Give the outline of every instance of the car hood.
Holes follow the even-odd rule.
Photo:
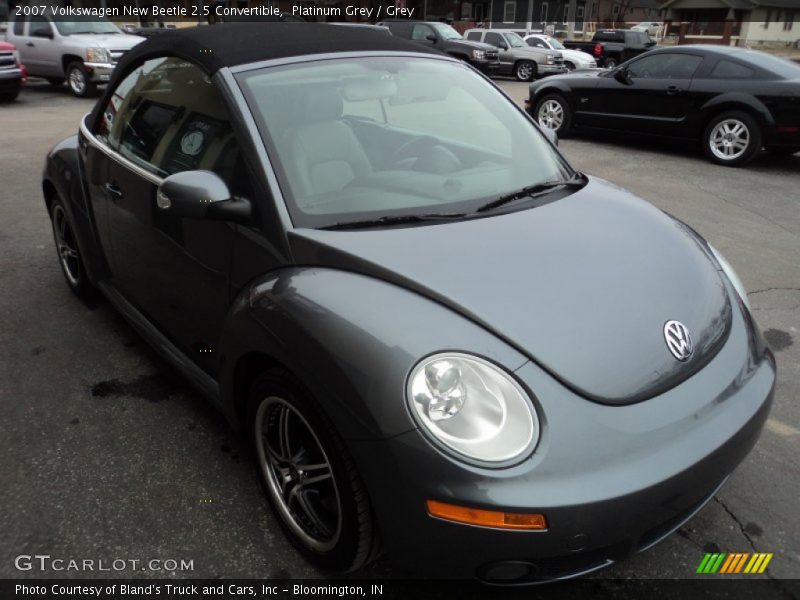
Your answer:
[[[447,40],[448,44],[454,45],[460,47],[471,49],[481,50],[485,52],[488,51],[497,51],[496,47],[492,45],[481,42],[463,39],[450,39],[452,40]]]
[[[16,50],[16,48],[13,44],[0,40],[0,51],[12,51]]]
[[[575,50],[566,49],[560,51],[565,59],[570,59],[577,60],[582,62],[595,61],[594,57],[590,54],[586,52]]]
[[[101,47],[110,50],[129,50],[147,38],[128,34],[76,34],[68,36],[67,39],[73,44],[88,47]]]
[[[731,306],[722,277],[698,241],[680,223],[644,201],[602,180],[592,178],[584,188],[560,200],[535,208],[485,218],[423,226],[346,231],[295,229],[289,236],[295,262],[354,271],[404,286],[454,309],[510,343],[573,390],[596,402],[619,405],[645,400],[679,384],[709,362],[726,340],[732,317]],[[676,319],[689,328],[695,351],[687,362],[679,362],[668,350],[663,333],[665,323]],[[479,347],[452,349],[481,352]],[[368,307],[369,299],[357,299]]]

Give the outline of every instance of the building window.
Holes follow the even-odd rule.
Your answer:
[[[541,6],[540,20],[542,23],[546,23],[548,19],[548,3],[544,2]]]
[[[516,1],[505,1],[504,4],[503,23],[514,23],[516,15]]]
[[[788,11],[786,15],[786,19],[783,26],[783,31],[791,31],[793,26],[794,18],[794,12]]]
[[[563,21],[564,23],[568,22],[569,18],[569,5],[568,3],[564,6],[564,10]]]
[[[582,19],[584,15],[584,6],[580,5],[582,6],[578,6],[577,9],[576,15],[578,19]]]
[[[612,10],[612,15],[615,19],[619,14],[620,10],[620,6],[618,4],[614,4]]]

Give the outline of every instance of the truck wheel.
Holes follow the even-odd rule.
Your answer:
[[[754,159],[761,149],[762,145],[762,135],[759,125],[749,114],[739,111],[728,111],[720,114],[713,118],[707,125],[703,135],[703,148],[706,155],[711,161],[721,165],[730,166],[740,166]]]
[[[82,62],[76,60],[67,67],[67,79],[70,90],[76,97],[88,97],[94,94],[96,90],[96,85],[90,81],[86,73]]]
[[[368,496],[350,455],[334,427],[305,386],[291,374],[282,368],[272,368],[257,377],[250,390],[248,408],[248,426],[255,451],[260,481],[272,508],[289,540],[313,564],[324,569],[342,572],[356,571],[375,558],[379,548],[377,533]]]
[[[563,96],[554,93],[546,95],[539,100],[536,104],[532,116],[541,127],[554,131],[559,137],[563,137],[567,135],[571,128],[571,111],[567,102]]]
[[[63,78],[47,78],[48,83],[52,86],[55,87],[59,87],[64,83],[65,79]]]
[[[616,67],[618,63],[616,59],[610,57],[605,60],[604,66],[607,68],[611,69]]]
[[[571,62],[566,61],[565,60],[564,65],[569,71],[572,71],[576,69],[575,64],[574,64]]]
[[[19,94],[19,90],[17,90],[17,91],[5,94],[0,95],[0,102],[6,103],[4,102],[13,102],[17,98]]]
[[[517,80],[525,82],[533,80],[536,76],[537,72],[537,64],[531,61],[523,60],[516,63],[514,70],[514,75]]]

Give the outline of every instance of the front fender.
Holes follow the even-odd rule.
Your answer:
[[[49,213],[53,201],[56,197],[61,200],[75,230],[78,245],[89,280],[94,284],[103,278],[108,269],[102,251],[97,242],[90,205],[87,198],[85,187],[83,182],[77,135],[73,135],[56,144],[47,155],[42,175],[42,190],[46,207]]]
[[[514,371],[528,359],[481,327],[442,305],[399,286],[363,275],[326,268],[288,267],[251,283],[236,300],[228,317],[221,344],[223,358],[220,373],[221,398],[226,412],[241,424],[246,408],[241,382],[237,382],[238,367],[251,356],[259,355],[288,369],[306,385],[345,439],[385,439],[416,428],[406,407],[405,388],[407,375],[420,358],[440,351],[454,350],[476,354]]]

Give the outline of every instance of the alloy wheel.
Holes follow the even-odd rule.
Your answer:
[[[532,65],[527,62],[522,62],[517,68],[516,72],[517,78],[523,81],[527,81],[531,79],[533,75],[534,70]]]
[[[555,100],[546,100],[540,107],[537,116],[537,120],[543,127],[557,131],[562,125],[564,121],[564,110],[561,104]]]
[[[708,141],[710,149],[714,156],[723,161],[727,161],[734,160],[742,156],[746,151],[750,143],[750,132],[747,126],[740,120],[734,118],[730,118],[721,121],[712,129]]]
[[[86,76],[82,69],[78,67],[71,68],[69,75],[69,84],[74,94],[79,95],[79,96],[85,93],[86,89]]]
[[[81,262],[74,235],[63,207],[58,205],[54,207],[52,219],[55,238],[57,249],[63,270],[67,279],[71,286],[75,287],[79,285],[81,273]]]
[[[287,526],[309,547],[321,552],[329,550],[337,544],[342,531],[342,508],[337,485],[329,459],[317,436],[308,422],[290,403],[272,395],[261,402],[255,418],[256,447],[259,463],[275,505]]]

